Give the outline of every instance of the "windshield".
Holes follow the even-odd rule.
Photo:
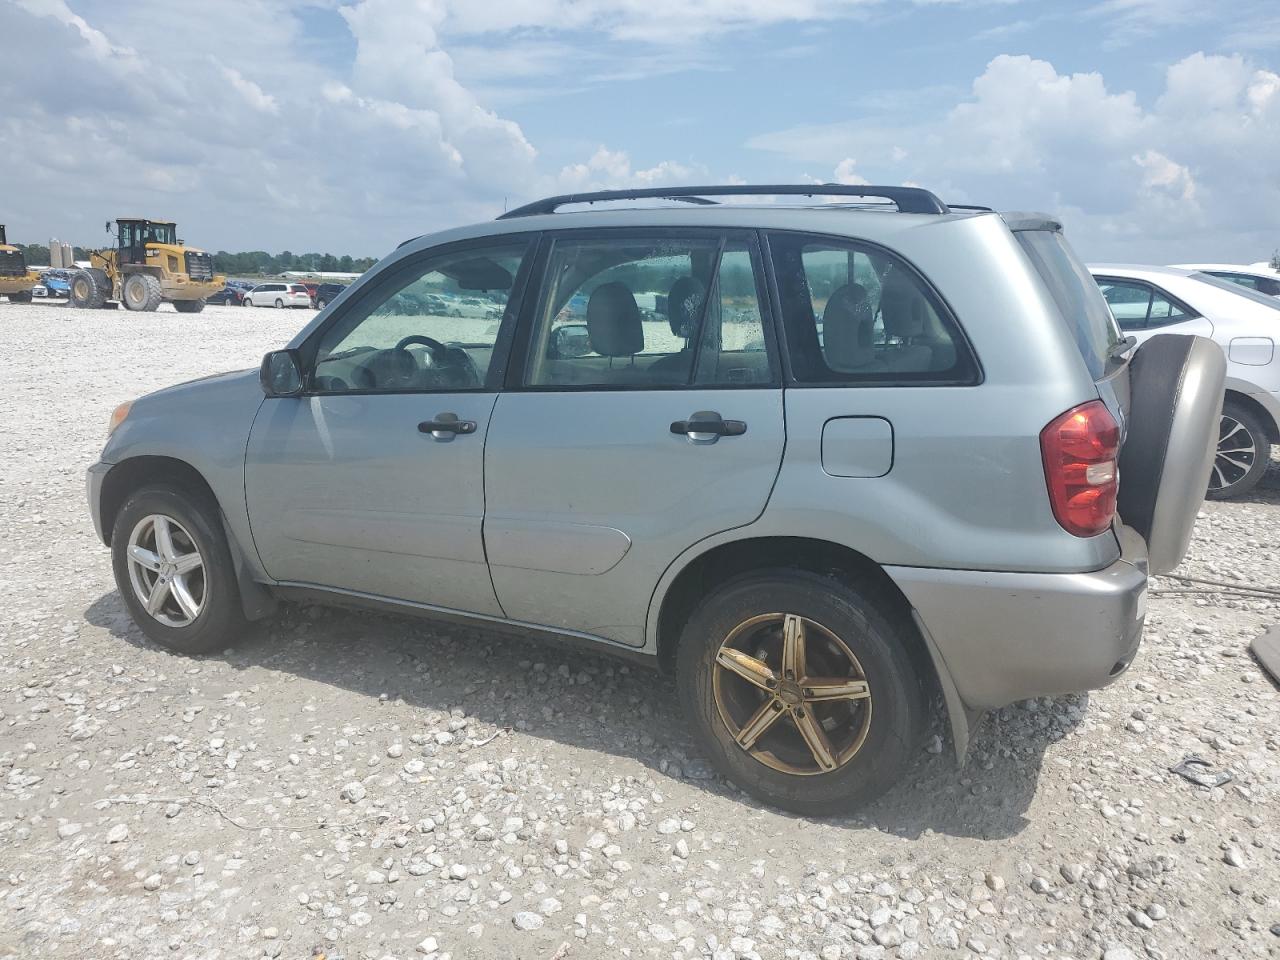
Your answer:
[[[144,240],[149,243],[172,244],[176,243],[176,227],[172,224],[149,223],[144,227]]]
[[[1092,275],[1071,249],[1060,231],[1042,230],[1017,230],[1014,235],[1037,270],[1071,330],[1091,375],[1097,380],[1103,377],[1114,346],[1121,341],[1122,336],[1109,307]]]
[[[1280,312],[1280,300],[1275,297],[1236,283],[1205,273],[1198,272],[1191,275],[1193,279],[1243,297],[1276,310]]]

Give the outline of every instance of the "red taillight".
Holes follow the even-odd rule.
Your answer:
[[[1120,430],[1102,401],[1095,400],[1076,407],[1058,417],[1042,430],[1040,438],[1048,492],[1054,516],[1064,529],[1079,537],[1094,536],[1106,530],[1114,517],[1118,490],[1117,458],[1119,450]]]

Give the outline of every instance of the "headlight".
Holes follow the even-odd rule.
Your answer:
[[[121,404],[114,409],[111,415],[108,431],[109,436],[128,416],[132,406],[132,401]]]

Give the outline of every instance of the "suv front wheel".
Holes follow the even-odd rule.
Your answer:
[[[776,569],[740,576],[721,585],[698,606],[683,629],[678,655],[678,684],[682,703],[701,744],[717,768],[736,785],[770,804],[803,814],[820,815],[846,811],[877,797],[895,783],[919,739],[925,717],[920,680],[905,644],[907,629],[875,584],[864,579],[853,584],[793,569]]]
[[[111,541],[114,579],[134,621],[151,640],[184,654],[199,654],[229,646],[241,637],[249,624],[243,614],[232,558],[215,506],[203,499],[171,487],[156,486],[139,490],[128,498],[115,519]]]

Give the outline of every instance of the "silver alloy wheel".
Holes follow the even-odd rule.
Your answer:
[[[203,559],[194,540],[186,529],[173,518],[158,514],[143,517],[135,526],[129,538],[127,549],[127,562],[130,581],[136,597],[150,616],[166,626],[178,628],[189,626],[197,619],[208,601],[208,588]]]
[[[1225,413],[1221,417],[1219,435],[1208,488],[1212,491],[1221,490],[1238,482],[1248,475],[1256,460],[1257,446],[1255,439],[1243,423]]]

